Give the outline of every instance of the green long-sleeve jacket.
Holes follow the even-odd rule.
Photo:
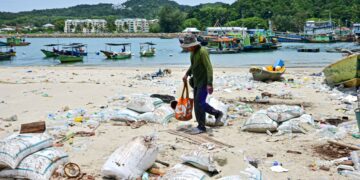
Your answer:
[[[201,47],[200,49],[193,53],[192,51],[190,58],[191,58],[191,65],[188,71],[187,70],[187,75],[191,76],[192,74],[194,82],[194,87],[201,87],[207,85],[211,85],[212,87],[213,81],[213,70],[211,62],[209,56],[208,52],[205,48]]]

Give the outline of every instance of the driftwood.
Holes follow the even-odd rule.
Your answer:
[[[21,124],[20,134],[29,133],[43,133],[46,129],[46,125],[44,121],[39,121],[41,122],[36,122],[24,124]]]
[[[326,141],[331,144],[332,144],[343,147],[348,148],[352,150],[360,150],[360,147],[355,146],[346,144],[331,140]]]
[[[170,164],[163,161],[157,159],[156,161],[155,159],[155,162],[163,165],[167,167],[170,167]]]
[[[238,100],[241,102],[251,104],[258,104],[275,105],[284,105],[295,106],[293,105],[299,106],[306,107],[310,107],[313,105],[309,102],[305,102],[293,101],[277,100],[258,100],[254,101],[246,100]]]
[[[167,130],[168,133],[179,136],[186,138],[195,142],[199,144],[208,143],[212,143],[218,146],[223,147],[227,147],[231,148],[234,147],[234,146],[226,144],[212,138],[207,136],[206,134],[192,135],[185,133],[173,130]]]

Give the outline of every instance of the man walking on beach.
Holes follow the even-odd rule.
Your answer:
[[[192,76],[192,82],[190,83],[194,89],[194,107],[196,119],[198,123],[197,127],[192,129],[189,133],[194,135],[206,132],[205,122],[206,118],[206,113],[210,114],[215,116],[216,120],[215,126],[220,126],[224,124],[221,121],[223,114],[221,111],[215,109],[208,104],[206,102],[207,95],[213,93],[213,72],[212,65],[209,58],[209,55],[206,49],[201,47],[195,36],[190,34],[187,34],[184,39],[182,46],[182,48],[187,49],[191,54],[191,65],[182,80],[186,83],[189,76]]]

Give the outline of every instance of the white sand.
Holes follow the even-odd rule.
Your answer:
[[[134,76],[154,72],[158,70],[154,68],[124,68],[60,67],[8,67],[10,68],[0,68],[0,118],[6,118],[14,115],[18,115],[18,122],[0,122],[0,138],[4,137],[19,129],[20,124],[40,120],[47,120],[47,114],[59,111],[66,105],[71,109],[82,108],[92,112],[99,111],[101,106],[113,107],[114,103],[108,103],[109,99],[117,94],[128,95],[134,93],[157,93],[178,96],[174,91],[179,91],[181,84],[181,78],[185,72],[185,68],[172,68],[172,76],[159,78],[152,81],[146,80],[137,80]],[[221,176],[234,175],[245,169],[244,156],[260,159],[259,168],[267,179],[346,179],[337,173],[335,167],[328,171],[319,170],[311,171],[308,165],[321,158],[313,152],[312,146],[323,143],[311,134],[296,134],[296,138],[290,139],[288,135],[277,137],[271,137],[265,134],[243,132],[239,129],[248,117],[242,117],[232,121],[234,125],[213,129],[214,138],[235,146],[234,148],[216,149],[213,154],[227,157],[227,164],[221,168]],[[119,146],[135,136],[157,133],[161,147],[161,152],[158,158],[173,165],[181,162],[180,156],[198,147],[161,130],[175,129],[178,123],[174,120],[168,125],[148,124],[138,129],[121,126],[114,126],[110,123],[103,123],[96,131],[96,135],[92,137],[80,138],[76,137],[75,142],[87,142],[83,149],[75,148],[65,143],[64,149],[69,153],[71,161],[79,164],[84,172],[96,176],[97,179],[101,179],[100,170],[109,155]],[[338,101],[330,100],[328,92],[316,92],[315,88],[307,87],[313,83],[320,84],[322,77],[309,77],[311,73],[318,72],[322,69],[288,69],[285,78],[294,78],[296,83],[303,82],[296,87],[280,82],[268,84],[262,83],[255,83],[256,88],[235,90],[230,93],[220,89],[215,91],[214,96],[229,99],[239,97],[254,97],[264,91],[274,93],[280,92],[282,89],[293,93],[295,97],[294,101],[309,102],[313,104],[310,108],[306,108],[306,112],[312,114],[317,120],[328,116],[348,116],[354,120],[354,113],[345,114],[335,110],[343,105]],[[236,68],[226,68],[224,69],[215,69],[214,77],[218,78],[224,75],[231,76],[249,76],[248,69]],[[284,168],[290,169],[288,173],[275,173],[270,170],[270,163],[276,160],[283,163]],[[342,140],[346,143],[357,143],[354,139],[349,136]],[[285,153],[289,150],[302,151],[301,155]],[[267,158],[266,153],[273,153],[274,157]],[[173,145],[177,150],[171,149]],[[277,138],[280,141],[274,142]]]

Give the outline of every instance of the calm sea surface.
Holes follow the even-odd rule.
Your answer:
[[[176,66],[189,65],[189,53],[182,53],[179,44],[178,39],[139,38],[131,38],[127,39],[123,38],[27,38],[26,41],[31,42],[31,46],[20,47],[16,47],[17,55],[10,61],[0,61],[0,66],[75,66],[124,66],[128,67],[139,66],[154,66],[159,67],[175,65]],[[214,65],[218,67],[244,67],[256,65],[265,65],[272,64],[278,59],[284,59],[287,67],[322,67],[338,60],[343,56],[339,53],[328,53],[324,50],[331,48],[347,48],[351,49],[360,47],[356,47],[354,43],[311,44],[295,43],[282,43],[282,47],[278,50],[257,52],[246,52],[237,54],[211,55],[211,60]],[[51,44],[58,43],[64,44],[75,43],[83,43],[87,45],[88,56],[84,58],[84,62],[64,65],[57,60],[50,58],[46,59],[40,50],[43,49],[45,44]],[[98,55],[99,51],[105,49],[105,43],[132,43],[132,52],[134,55],[131,59],[125,60],[107,60],[101,53]],[[152,42],[156,44],[157,53],[155,57],[149,58],[141,58],[139,54],[141,42]],[[320,48],[320,53],[301,53],[297,52],[297,48]],[[112,50],[120,49],[121,47],[113,47]],[[6,39],[0,39],[2,42]]]

